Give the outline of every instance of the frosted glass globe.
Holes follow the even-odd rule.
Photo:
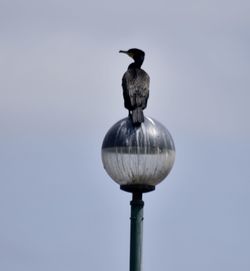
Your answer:
[[[155,185],[159,184],[169,173],[173,166],[175,159],[175,148],[173,140],[167,129],[160,123],[146,116],[144,121],[139,127],[133,126],[130,117],[121,120],[112,126],[105,136],[102,146],[102,161],[105,169],[109,176],[125,190],[131,190],[130,188],[142,187],[147,188],[144,190],[153,190]]]

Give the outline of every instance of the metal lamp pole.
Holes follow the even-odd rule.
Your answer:
[[[132,200],[130,203],[131,207],[131,211],[130,238],[130,271],[139,271],[141,270],[142,260],[142,251],[143,229],[143,212],[144,202],[142,199],[142,193],[140,192],[134,192],[132,195]]]
[[[130,271],[142,271],[142,253],[143,233],[143,218],[144,220],[143,213],[144,204],[143,197],[143,193],[149,192],[154,190],[156,188],[152,185],[121,185],[120,188],[125,191],[132,193],[132,199],[130,203],[131,207],[130,226]]]

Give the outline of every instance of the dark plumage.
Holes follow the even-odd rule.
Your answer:
[[[133,48],[126,51],[120,51],[120,53],[124,53],[128,55],[135,61],[129,65],[127,70],[123,76],[122,81],[123,93],[124,101],[124,105],[129,111],[129,115],[131,118],[134,125],[140,125],[144,120],[143,108],[144,110],[147,106],[147,102],[149,95],[149,85],[150,79],[148,75],[141,67],[144,60],[145,53],[141,50]]]

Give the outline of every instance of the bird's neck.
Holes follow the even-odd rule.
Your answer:
[[[135,60],[135,62],[131,63],[128,67],[128,69],[136,69],[136,68],[140,69],[142,65],[143,61],[144,60],[137,59],[139,60]]]

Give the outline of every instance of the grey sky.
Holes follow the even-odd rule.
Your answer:
[[[144,255],[144,270],[205,271],[237,270],[246,271],[250,270],[249,165],[250,140],[249,107],[250,66],[249,1],[155,1],[146,3],[142,1],[8,1],[0,0],[0,129],[0,270],[12,271],[69,270],[128,270],[129,242],[129,207],[130,195],[119,190],[118,186],[107,176],[101,165],[100,150],[104,135],[113,124],[128,114],[123,107],[121,78],[131,60],[117,52],[121,49],[140,48],[146,52],[144,67],[151,77],[150,99],[145,114],[158,120],[168,128],[175,141],[177,153],[176,162],[170,175],[155,191],[145,196]]]

